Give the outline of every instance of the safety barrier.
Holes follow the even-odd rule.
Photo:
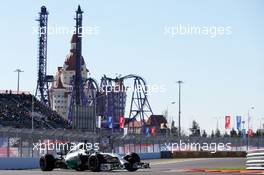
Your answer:
[[[0,170],[9,170],[26,169],[34,169],[39,167],[39,158],[27,158],[9,157],[0,157]]]
[[[212,153],[208,151],[177,151],[173,152],[173,158],[224,158],[231,157],[229,158],[240,157],[246,157],[246,152],[242,151],[220,151],[213,153]]]
[[[264,168],[264,149],[258,149],[254,150],[248,151],[246,158],[246,164],[247,170],[263,170]]]
[[[164,159],[173,158],[173,154],[172,151],[161,151],[160,154],[160,158]]]
[[[139,156],[141,160],[156,159],[160,159],[161,157],[161,153],[157,152],[159,153],[137,153]],[[127,154],[118,154],[121,156],[125,156]]]
[[[33,158],[29,157],[31,158],[20,157],[22,158],[16,157],[0,157],[0,170],[10,170],[27,169],[34,169],[39,168],[39,158],[37,157]],[[151,159],[156,159],[160,158],[160,153],[141,153],[139,155],[142,160]]]
[[[152,159],[157,159],[161,158],[161,157],[160,153],[139,153],[139,155],[141,159],[141,160]]]

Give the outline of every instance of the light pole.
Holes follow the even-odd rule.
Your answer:
[[[179,129],[178,127],[178,136],[180,139],[181,135],[181,84],[184,82],[180,80],[178,81],[177,82],[179,86],[179,107],[178,122],[179,122],[178,125]]]
[[[252,107],[248,110],[248,132],[250,128],[250,119],[251,121],[250,112],[252,110],[256,108]]]
[[[33,90],[32,97],[32,107],[31,111],[32,109],[31,114],[31,121],[32,127],[31,125],[32,129],[31,127],[33,133],[34,129],[34,94],[33,96],[34,92]]]
[[[249,137],[250,123],[250,118],[251,120],[250,114],[250,110],[256,109],[252,106],[248,111],[248,125],[247,138],[247,150],[249,150]]]
[[[17,69],[13,72],[17,72],[18,75],[16,76],[18,76],[17,81],[17,95],[19,92],[20,78],[20,73],[23,72],[25,72],[20,69]]]

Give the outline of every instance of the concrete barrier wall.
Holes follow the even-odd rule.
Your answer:
[[[159,153],[140,153],[139,155],[142,160],[151,159],[157,159],[161,158],[161,154]]]
[[[240,151],[221,151],[214,153],[213,153],[206,151],[177,151],[173,152],[173,158],[219,158],[236,157],[246,157],[246,152]]]
[[[141,160],[154,159],[160,159],[161,157],[161,153],[137,153],[139,156]],[[118,154],[122,157],[126,155],[124,154]]]
[[[4,157],[0,157],[0,170],[4,170],[19,169],[34,169],[39,168],[39,158],[22,158],[8,157],[10,158]],[[141,153],[139,155],[142,160],[151,159],[156,159],[160,158],[160,153]]]
[[[39,168],[39,158],[18,158],[8,157],[10,158],[4,157],[0,157],[0,169],[3,170],[20,169],[32,169]]]

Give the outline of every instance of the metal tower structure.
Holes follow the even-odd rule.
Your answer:
[[[141,77],[137,75],[129,74],[129,75],[113,79],[105,76],[101,78],[100,91],[101,96],[105,96],[105,100],[106,106],[104,110],[104,114],[106,117],[110,115],[110,116],[114,114],[115,109],[117,106],[116,106],[114,105],[119,104],[116,100],[115,96],[112,96],[116,93],[118,95],[121,93],[115,92],[110,93],[113,90],[114,82],[121,82],[122,85],[124,81],[133,80],[132,95],[129,114],[128,121],[128,123],[132,122],[132,127],[129,123],[128,127],[132,129],[132,131],[135,131],[135,127],[133,123],[138,122],[143,129],[143,132],[147,125],[146,121],[152,114],[153,116],[153,112],[149,103],[147,94],[148,88],[147,90],[147,85],[144,79]],[[118,96],[117,100],[121,100],[121,105],[123,105],[126,100],[127,95],[122,94],[122,96]],[[118,106],[117,108],[121,108],[125,106]],[[124,115],[125,110],[124,112],[120,115]],[[122,89],[123,92],[126,89]]]
[[[118,82],[120,80],[110,78],[105,75],[101,78],[100,88],[96,99],[97,103],[97,116],[101,116],[102,118],[102,127],[111,129],[113,133],[113,131],[117,131],[120,129],[119,126],[119,117],[124,115],[125,108],[125,104],[120,101],[120,99],[124,99],[125,100],[124,94],[122,92],[114,91],[114,89],[113,89]],[[110,118],[111,116],[112,125],[113,126],[109,127],[109,123],[107,122]]]
[[[128,125],[128,129],[132,128],[132,131],[135,132],[135,125],[134,127],[135,122],[138,122],[143,130],[142,131],[143,133],[147,125],[146,121],[153,113],[152,109],[148,100],[148,90],[146,81],[141,77],[137,75],[129,74],[131,75],[124,76],[123,79],[134,79],[132,97],[130,107],[129,117],[129,121],[127,122],[132,122],[132,126],[131,127],[129,123]],[[156,121],[153,122],[156,123]]]
[[[73,76],[72,83],[72,89],[70,103],[68,114],[68,119],[71,123],[73,121],[75,116],[75,120],[77,120],[79,114],[78,109],[83,109],[88,106],[88,100],[86,96],[85,97],[84,86],[86,82],[87,81],[83,79],[82,74],[82,63],[83,59],[82,54],[82,18],[83,12],[81,9],[80,4],[76,12],[76,17],[74,18],[76,22],[75,29],[75,34],[77,42],[76,43],[76,51],[75,56],[76,54],[75,63],[75,75]],[[92,81],[93,80],[89,79],[88,82]],[[72,111],[76,110],[75,111],[75,112]]]
[[[75,17],[76,23],[75,30],[77,39],[76,48],[76,63],[75,61],[76,67],[75,71],[74,84],[73,88],[74,86],[73,92],[74,90],[73,96],[76,105],[80,105],[83,104],[83,100],[82,100],[84,96],[83,87],[83,81],[81,71],[82,52],[82,16],[83,12],[81,9],[80,4],[76,12],[76,19]]]
[[[87,102],[89,106],[95,106],[96,108],[96,100],[98,93],[99,89],[98,84],[95,79],[91,78],[89,78],[86,80],[87,88]]]
[[[39,19],[36,20],[39,21],[39,39],[38,58],[38,78],[37,83],[36,94],[35,95],[39,97],[40,101],[47,105],[48,106],[50,106],[49,93],[49,89],[48,85],[49,79],[52,77],[48,76],[47,75],[47,41],[48,21],[48,12],[45,6],[43,6],[41,7],[41,11],[39,14]]]

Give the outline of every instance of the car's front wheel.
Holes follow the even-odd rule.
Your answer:
[[[46,155],[41,157],[39,163],[40,167],[42,171],[52,171],[54,169],[55,165],[55,157],[54,159],[53,155],[47,154]]]
[[[101,167],[99,166],[101,166],[101,162],[102,156],[99,154],[94,154],[96,155],[91,155],[88,160],[88,166],[89,170],[91,170],[93,172],[99,172],[101,171]]]
[[[127,170],[131,172],[137,171],[139,169],[136,167],[134,167],[135,164],[140,163],[141,160],[140,159],[139,155],[135,153],[132,153],[127,155],[123,158],[127,161],[128,161],[128,164],[125,165]]]

